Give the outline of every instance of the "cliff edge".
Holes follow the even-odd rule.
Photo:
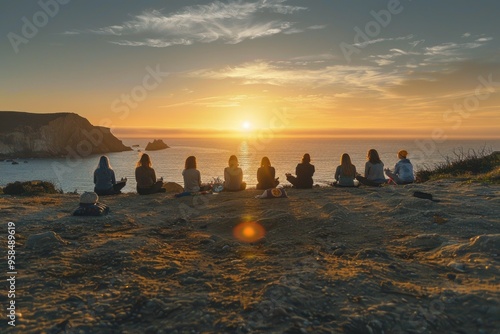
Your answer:
[[[7,156],[28,158],[33,157],[53,157],[64,156],[69,154],[83,156],[113,152],[119,152],[133,150],[126,146],[112,134],[109,128],[94,126],[86,119],[74,113],[59,113],[41,114],[22,112],[0,111],[0,156]]]

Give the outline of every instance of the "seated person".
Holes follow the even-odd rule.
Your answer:
[[[357,175],[356,179],[361,183],[368,186],[373,186],[377,187],[387,182],[385,178],[384,171],[384,165],[379,156],[378,152],[374,149],[369,149],[367,156],[367,161],[365,164],[365,176]]]
[[[97,167],[94,172],[94,192],[100,196],[120,194],[122,189],[126,184],[126,179],[116,182],[114,170],[111,167],[107,156],[101,156]]]
[[[242,170],[239,166],[238,160],[236,156],[232,155],[229,159],[228,163],[229,167],[224,168],[224,190],[231,191],[238,191],[246,189],[246,184],[243,180],[243,174]]]
[[[389,178],[391,178],[395,183],[400,185],[413,183],[415,179],[414,176],[413,166],[410,161],[407,157],[408,153],[406,150],[400,150],[398,153],[398,157],[400,160],[396,163],[395,168],[393,172],[389,169],[385,169],[385,172]]]
[[[351,162],[350,156],[345,152],[341,157],[341,164],[336,168],[334,185],[342,187],[352,187],[359,186],[359,181],[355,180],[356,174],[356,168]]]
[[[291,175],[290,173],[285,174],[288,181],[292,184],[294,188],[301,189],[310,189],[313,185],[313,181],[312,177],[315,173],[315,169],[314,165],[310,164],[311,159],[309,154],[307,153],[303,155],[302,162],[296,166],[296,177]]]
[[[193,193],[203,191],[208,191],[211,187],[206,185],[202,185],[201,180],[201,175],[197,167],[196,157],[191,156],[186,159],[185,164],[185,168],[182,173],[184,181],[184,192],[189,193]]]
[[[279,183],[278,179],[275,178],[275,168],[271,166],[270,161],[268,157],[263,157],[261,161],[261,166],[259,169],[258,167],[257,176],[258,183],[255,189],[264,190],[271,188],[275,188]]]
[[[163,180],[157,180],[155,172],[152,167],[152,163],[150,158],[148,154],[142,154],[140,159],[135,170],[135,176],[137,184],[137,192],[141,195],[145,195],[163,192],[166,192],[166,190],[163,186]]]

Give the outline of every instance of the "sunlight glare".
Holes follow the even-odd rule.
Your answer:
[[[251,127],[251,123],[247,121],[244,121],[242,124],[242,128],[245,130],[249,130]]]
[[[233,233],[236,239],[245,242],[251,243],[257,241],[265,236],[266,232],[263,226],[258,223],[254,222],[244,222],[239,224],[234,228]]]

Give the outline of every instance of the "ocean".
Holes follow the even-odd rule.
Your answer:
[[[248,187],[256,187],[256,173],[263,155],[269,157],[282,184],[286,184],[285,172],[293,174],[304,153],[309,153],[316,170],[314,177],[315,183],[324,184],[331,182],[342,153],[348,153],[358,172],[363,173],[367,151],[373,147],[377,150],[385,166],[392,169],[397,161],[397,150],[404,149],[409,152],[409,158],[417,169],[445,161],[445,156],[454,156],[454,150],[479,150],[500,151],[500,140],[449,140],[439,143],[429,139],[419,140],[408,140],[380,139],[376,140],[358,139],[321,139],[247,138],[243,139],[163,139],[171,148],[159,151],[146,152],[151,156],[157,177],[163,177],[165,182],[175,182],[183,185],[182,175],[185,159],[191,155],[196,156],[203,182],[210,182],[216,177],[223,178],[223,171],[231,154],[238,157]],[[51,181],[65,192],[93,191],[93,172],[97,165],[100,155],[92,155],[87,157],[48,159],[20,159],[18,165],[13,165],[9,162],[0,162],[0,187],[15,181],[40,180]],[[135,165],[146,145],[152,139],[123,139],[124,144],[128,146],[137,145],[133,151],[107,154],[118,180],[125,176],[128,180],[123,192],[134,192],[136,185],[134,175]]]

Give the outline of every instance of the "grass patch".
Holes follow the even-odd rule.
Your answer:
[[[28,195],[50,194],[63,193],[62,190],[56,188],[54,184],[50,182],[46,181],[31,181],[21,182],[17,181],[12,183],[7,184],[3,189],[3,193],[9,195]]]
[[[470,150],[466,152],[462,149],[455,149],[452,156],[446,156],[444,162],[436,164],[432,168],[426,167],[416,172],[416,181],[419,182],[448,178],[463,178],[466,180],[493,183],[500,183],[500,152],[493,152],[484,148],[479,150]]]

